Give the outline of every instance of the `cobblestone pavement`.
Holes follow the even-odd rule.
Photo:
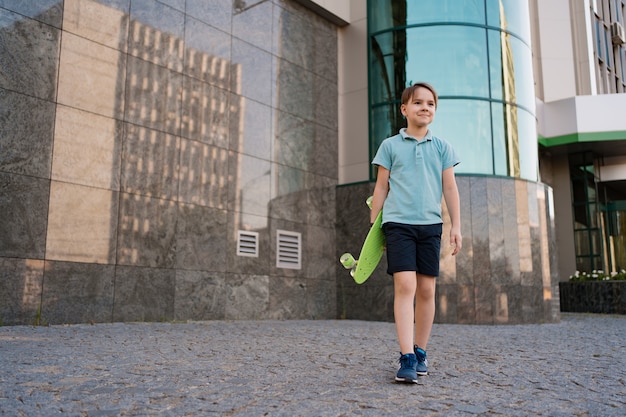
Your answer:
[[[429,348],[430,375],[419,379],[419,384],[395,384],[398,354],[393,323],[350,321],[268,321],[108,324],[38,327],[0,327],[0,415],[21,416],[278,416],[467,416],[477,415],[526,416],[625,416],[626,407],[626,316],[564,314],[559,324],[488,326],[435,324]]]

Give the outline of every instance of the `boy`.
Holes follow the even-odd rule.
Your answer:
[[[394,313],[396,329],[401,352],[400,368],[395,379],[399,382],[417,383],[417,375],[428,375],[426,350],[435,314],[435,278],[439,275],[440,243],[442,228],[441,200],[443,194],[451,220],[450,245],[454,247],[451,255],[457,255],[462,245],[459,195],[453,169],[460,161],[449,143],[432,135],[428,127],[434,118],[438,97],[434,88],[427,83],[416,83],[402,93],[400,110],[407,121],[407,128],[400,129],[400,133],[383,141],[372,163],[378,167],[378,175],[373,195],[371,222],[383,208],[383,230],[385,235],[389,274],[394,278]]]

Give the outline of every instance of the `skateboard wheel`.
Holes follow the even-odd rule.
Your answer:
[[[356,261],[353,256],[349,253],[345,253],[340,257],[340,261],[343,266],[347,269],[351,269],[356,265]]]
[[[366,202],[367,206],[371,209],[372,208],[373,196],[369,196],[366,200]]]

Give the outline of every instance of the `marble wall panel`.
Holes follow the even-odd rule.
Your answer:
[[[51,324],[66,324],[96,322],[110,322],[112,318],[113,307],[115,266],[90,263],[64,262],[47,261],[45,267],[45,279],[43,285],[43,291],[41,312],[46,321]]]
[[[306,213],[308,202],[308,195],[306,191],[306,172],[300,170],[277,164],[272,164],[271,169],[271,174],[272,182],[270,183],[272,199],[269,206],[269,217],[282,219],[302,223],[306,222]]]
[[[229,289],[228,300],[225,307],[225,320],[240,320],[244,319],[251,320],[265,319],[269,318],[270,308],[270,277],[265,275],[227,274],[227,278],[226,282]]]
[[[232,95],[230,101],[232,104],[231,109],[237,108],[237,111],[231,111],[229,119],[230,126],[229,131],[229,149],[236,152],[252,156],[270,161],[273,157],[272,151],[273,143],[273,129],[272,122],[274,113],[271,107],[245,98],[241,96]]]
[[[134,0],[131,2],[130,15],[129,40],[128,53],[134,57],[177,72],[182,72],[183,68],[184,50],[185,16],[183,12],[159,2],[151,0]]]
[[[239,115],[239,111],[231,111],[231,107],[236,105],[236,101],[231,104],[231,95],[226,90],[202,81],[185,76],[183,80],[182,117],[181,136],[204,143],[226,148],[232,140],[229,136],[231,115]]]
[[[323,126],[333,129],[338,129],[338,120],[337,116],[338,112],[338,92],[337,83],[326,79],[318,75],[313,75],[313,97],[314,119],[315,121]]]
[[[306,173],[306,180],[307,188],[306,215],[305,220],[307,224],[318,225],[325,227],[329,227],[335,224],[336,216],[335,204],[336,196],[336,180],[334,179],[309,173]]]
[[[0,87],[10,90],[53,102],[56,96],[56,83],[59,58],[60,30],[56,28],[18,14],[5,9],[0,9],[0,61],[4,64],[0,72]],[[41,9],[28,5],[19,4],[8,5],[18,11],[34,12]],[[12,63],[5,66],[4,63]],[[46,8],[40,11],[45,12]]]
[[[230,35],[192,17],[187,15],[185,21],[185,58],[184,73],[200,80],[214,84],[222,88],[226,88],[230,84],[229,77],[232,76],[232,71],[228,71],[233,65],[230,61],[238,62],[231,58],[231,46],[232,40]]]
[[[225,274],[216,272],[204,271],[187,271],[178,269],[176,273],[175,296],[174,304],[175,320],[223,320],[225,317],[225,312],[228,299],[229,289],[226,285],[226,281]]]
[[[310,172],[338,180],[338,173],[336,168],[338,165],[338,130],[335,128],[328,128],[319,124],[314,124],[314,130],[313,145],[309,159],[308,166]]]
[[[42,178],[50,178],[55,107],[53,103],[22,94],[16,93],[0,88],[0,149],[0,171],[26,175]]]
[[[276,86],[272,91],[273,94],[272,101],[279,110],[290,113],[298,117],[308,120],[314,120],[314,94],[313,73],[306,70],[290,62],[280,58],[274,58],[274,69],[276,82]]]
[[[124,93],[125,69],[127,60],[125,54],[113,49],[74,35],[68,32],[64,34],[61,46],[61,57],[59,69],[58,88],[58,103],[113,118],[121,119],[124,113]]]
[[[335,280],[327,280],[311,279],[306,281],[306,299],[307,309],[302,318],[311,319],[320,319],[337,318],[337,288]]]
[[[167,5],[180,11],[185,11],[185,8],[186,0],[158,0],[162,3]]]
[[[117,239],[117,264],[125,265],[143,266],[157,268],[174,268],[176,260],[176,233],[177,203],[168,200],[156,199],[144,196],[122,193],[120,197],[119,220]]]
[[[180,138],[167,133],[130,124],[125,124],[124,137],[122,148],[121,175],[121,187],[123,192],[171,200],[176,200],[178,196],[181,142]]]
[[[314,59],[313,72],[325,79],[336,85],[338,81],[338,65],[337,61],[338,51],[338,32],[336,27],[331,23],[322,18],[312,20],[314,28],[314,34],[313,38],[315,43],[314,52]]]
[[[452,283],[456,282],[457,275],[456,264],[457,257],[452,255],[453,248],[450,244],[450,237],[451,223],[447,206],[444,199],[442,197],[442,208],[443,228],[441,237],[440,260],[440,268],[437,283]]]
[[[49,180],[40,179],[14,174],[0,173],[0,256],[39,259],[43,259],[46,249],[46,230],[48,218],[48,202],[50,194],[50,185]]]
[[[316,124],[303,119],[287,112],[276,111],[276,124],[275,131],[276,135],[274,143],[274,160],[278,163],[305,171],[309,171],[309,162],[312,158],[314,152]]]
[[[439,279],[436,286],[435,306],[436,308],[435,317],[435,321],[438,323],[457,323],[458,317],[457,307],[458,309],[457,295],[458,285],[441,284]]]
[[[229,155],[228,150],[189,140],[181,139],[181,148],[178,201],[222,209],[227,209],[229,186],[231,179],[229,175]]]
[[[227,241],[228,237],[227,228],[228,221],[227,212],[223,210],[188,204],[179,204],[176,225],[176,269],[213,271],[226,272],[226,251],[228,247]]]
[[[115,248],[118,206],[118,193],[108,190],[99,189],[56,181],[52,181],[50,191],[50,202],[48,216],[46,248],[46,259],[51,260],[109,264],[115,263]]]
[[[65,0],[63,11],[63,30],[84,38],[123,52],[127,51],[129,20],[129,14],[130,0]]]
[[[186,10],[187,14],[197,19],[223,31],[227,33],[231,33],[231,22],[234,18],[233,13],[237,2],[216,1],[196,0],[186,0]],[[245,1],[245,7],[252,7],[259,1]]]
[[[472,250],[473,268],[472,268],[474,283],[478,285],[484,282],[489,282],[491,270],[490,271],[489,234],[489,216],[487,194],[487,185],[485,179],[481,177],[472,177],[470,181],[471,226]]]
[[[135,124],[176,135],[180,134],[182,99],[183,78],[182,74],[170,70],[166,68],[144,60],[128,56],[126,93],[125,120]]]
[[[503,204],[501,208],[503,215],[503,219],[505,231],[504,236],[504,254],[506,261],[506,273],[510,283],[519,284],[521,279],[520,272],[520,252],[518,248],[519,243],[518,232],[517,205],[513,203],[516,201],[515,181],[512,179],[507,180],[502,180],[502,198]]]
[[[301,276],[311,279],[320,280],[335,280],[337,271],[335,263],[336,256],[335,237],[335,231],[331,224],[324,226],[308,225],[305,233],[303,237],[303,266]]]
[[[43,280],[44,264],[44,260],[9,258],[0,258],[0,303],[0,325],[19,325],[33,323],[34,324],[40,308]]]
[[[313,26],[309,17],[302,14],[309,14],[303,10],[300,14],[294,10],[280,7],[275,7],[273,28],[274,34],[274,54],[291,63],[308,71],[314,70],[314,62],[315,40],[313,34]]]
[[[237,9],[236,2],[232,22],[232,34],[234,38],[240,39],[248,43],[271,53],[273,44],[273,31],[268,29],[272,28],[273,20],[273,11],[277,9],[271,1],[257,1],[249,1],[241,2],[243,7]],[[202,0],[193,0],[197,2]]]
[[[54,152],[52,163],[52,179],[60,181],[118,191],[120,187],[120,169],[121,147],[124,130],[122,122],[106,117],[64,106],[59,104],[56,114]]]
[[[57,28],[61,28],[63,12],[63,0],[41,0],[35,1],[13,0],[0,0],[0,7],[16,12],[25,16],[29,17]]]
[[[509,278],[506,272],[506,262],[504,241],[505,239],[505,228],[502,208],[504,204],[502,196],[502,180],[495,178],[487,178],[486,181],[487,200],[489,217],[488,221],[489,233],[489,240],[490,272],[491,281],[495,284],[508,282]]]
[[[273,58],[270,53],[233,37],[232,46],[232,57],[233,69],[236,71],[232,77],[231,90],[237,94],[266,105],[272,105],[272,93],[274,86],[272,74],[273,66]]]
[[[474,283],[474,264],[472,259],[474,248],[473,249],[471,203],[471,189],[470,185],[471,181],[471,176],[457,176],[456,179],[459,192],[461,208],[461,222],[462,248],[461,252],[455,255],[456,269],[455,281],[459,284],[469,285]]]
[[[172,269],[148,268],[121,266],[116,267],[113,321],[118,322],[147,321],[168,321],[176,318],[174,313],[176,280],[176,271]]]
[[[228,209],[234,211],[263,216],[268,216],[268,208],[270,201],[270,190],[271,178],[270,173],[271,163],[266,160],[256,158],[239,153],[229,152],[229,166]]]
[[[302,278],[296,278],[276,276],[270,276],[269,289],[270,295],[269,299],[270,305],[270,309],[269,318],[275,320],[291,320],[299,318],[303,318],[307,316],[307,305],[306,301],[307,293],[307,287],[306,280]]]

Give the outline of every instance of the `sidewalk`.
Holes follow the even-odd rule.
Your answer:
[[[39,327],[0,327],[0,416],[179,416],[459,416],[486,415],[515,416],[624,416],[626,408],[626,316],[564,314],[559,324],[492,326],[435,324],[428,350],[431,375],[420,378],[418,385],[394,383],[398,356],[394,325],[390,323],[351,321],[269,321],[109,324]]]

